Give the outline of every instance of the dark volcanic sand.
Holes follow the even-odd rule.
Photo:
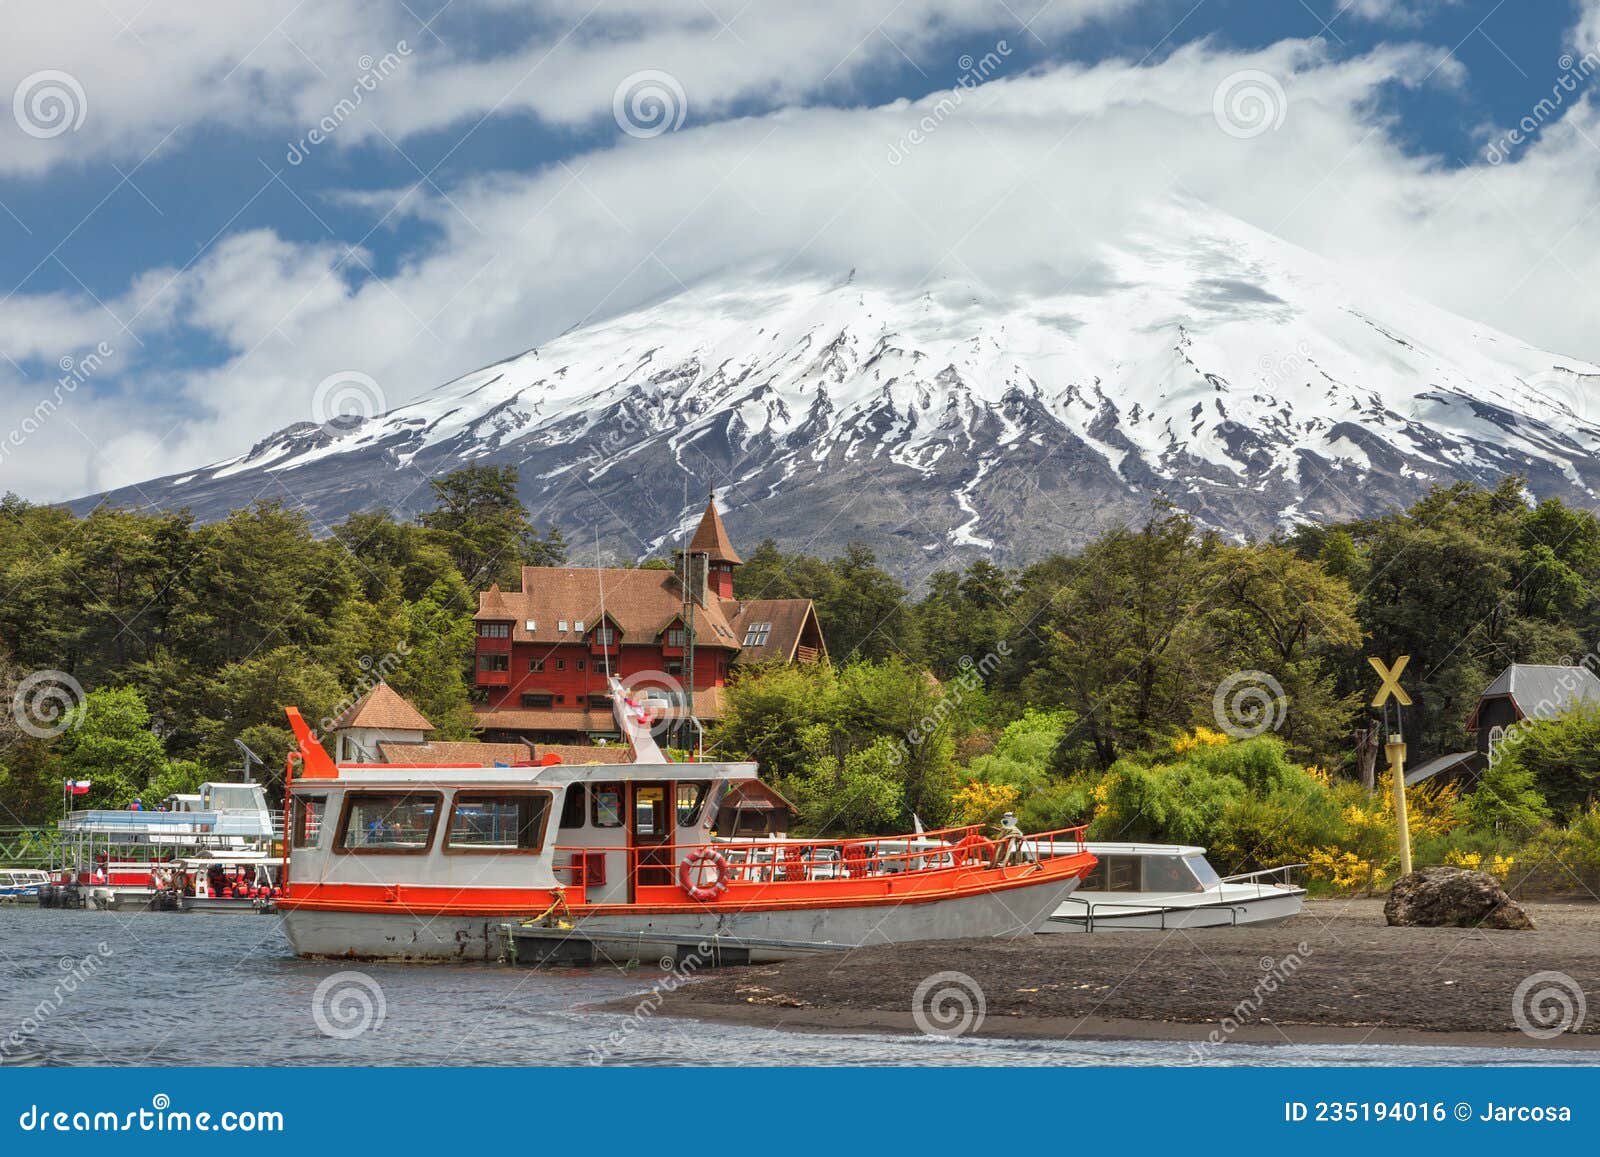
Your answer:
[[[986,1012],[978,1034],[1007,1037],[1120,1037],[1207,1040],[1213,1034],[1236,1041],[1415,1043],[1600,1048],[1600,904],[1529,904],[1537,932],[1386,927],[1380,900],[1310,902],[1302,915],[1277,928],[1049,935],[1010,940],[935,942],[864,949],[844,954],[709,972],[666,998],[663,1014],[811,1031],[919,1031],[911,1009],[918,985],[937,972],[958,971],[978,982]],[[1526,977],[1544,971],[1565,973],[1588,993],[1593,1006],[1580,1030],[1544,1043],[1523,1034],[1513,1018],[1513,992]]]

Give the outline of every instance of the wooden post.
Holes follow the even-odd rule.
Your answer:
[[[1398,735],[1393,735],[1386,746],[1392,778],[1396,817],[1401,877],[1412,873],[1412,861],[1404,776],[1405,772],[1406,744]]]
[[[1363,729],[1357,729],[1355,733],[1359,775],[1366,795],[1370,798],[1376,793],[1376,767],[1378,751],[1378,733],[1376,727],[1370,726]]]

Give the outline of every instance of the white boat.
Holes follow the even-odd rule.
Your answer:
[[[236,857],[256,860],[269,854],[277,823],[267,805],[262,785],[254,783],[207,782],[196,794],[171,795],[158,810],[117,810],[97,809],[73,811],[57,823],[63,839],[63,861],[43,902],[47,907],[82,907],[111,910],[173,909],[179,905],[181,862],[187,857]]]
[[[38,904],[40,888],[49,883],[49,874],[43,870],[14,868],[0,868],[0,903],[9,904],[25,903],[30,904]]]
[[[1196,846],[1090,842],[1085,846],[1099,861],[1080,886],[1062,902],[1040,932],[1184,929],[1277,924],[1301,912],[1306,890],[1292,882],[1292,873],[1305,865],[1287,865],[1221,878],[1206,858],[1206,849]]]

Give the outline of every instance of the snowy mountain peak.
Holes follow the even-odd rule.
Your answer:
[[[570,332],[350,429],[292,425],[232,461],[138,489],[214,516],[271,482],[325,520],[380,502],[411,510],[428,499],[417,479],[476,459],[519,464],[526,498],[542,520],[600,529],[618,553],[642,556],[675,536],[706,481],[717,482],[736,533],[825,550],[864,536],[906,571],[969,549],[1021,560],[1082,542],[1112,518],[1137,517],[1162,493],[1229,534],[1259,534],[1283,522],[1363,515],[1414,497],[1433,482],[1525,473],[1534,492],[1590,495],[1600,478],[1594,456],[1600,437],[1588,404],[1600,367],[1563,358],[1343,272],[1323,259],[1191,200],[1159,205],[1127,241],[1105,248],[1079,284],[1020,295],[951,280],[913,286],[874,284],[855,270],[837,279],[735,271],[653,305]]]

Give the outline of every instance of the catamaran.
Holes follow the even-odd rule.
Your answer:
[[[900,941],[1029,935],[1040,927],[1095,863],[1078,827],[1033,836],[1038,855],[1025,859],[990,850],[967,827],[895,838],[718,842],[713,825],[726,793],[759,778],[755,763],[667,760],[652,737],[649,708],[610,677],[612,711],[635,759],[623,764],[579,765],[554,761],[493,767],[334,762],[295,707],[286,711],[298,745],[288,760],[289,835],[283,893],[276,901],[288,936],[298,954],[319,957],[572,963],[698,955],[704,963],[756,962]]]
[[[131,910],[182,908],[186,858],[230,856],[265,859],[275,834],[275,820],[267,806],[262,785],[255,783],[207,782],[195,793],[169,796],[158,810],[85,809],[71,812],[57,824],[62,836],[58,861],[53,867],[53,880],[40,892],[40,904],[49,907]]]

